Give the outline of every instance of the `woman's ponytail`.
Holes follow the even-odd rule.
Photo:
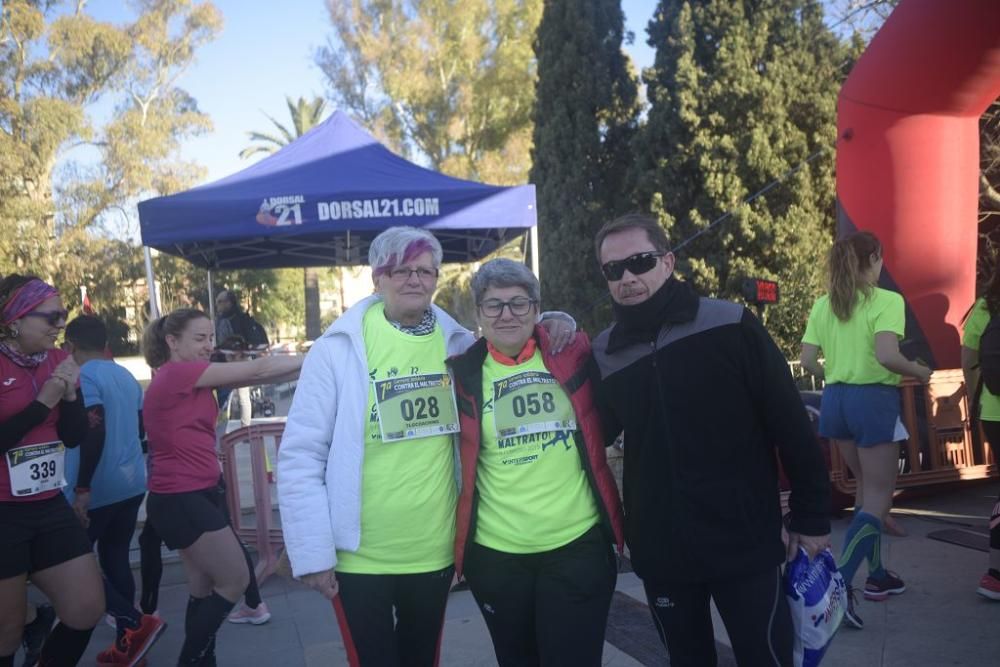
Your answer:
[[[829,270],[828,290],[831,308],[837,318],[843,321],[849,320],[857,302],[859,292],[866,296],[872,292],[872,285],[863,279],[863,274],[871,265],[873,256],[881,258],[881,245],[877,238],[869,232],[856,232],[835,242],[830,251],[828,260]]]

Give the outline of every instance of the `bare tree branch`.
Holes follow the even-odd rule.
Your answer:
[[[986,173],[980,172],[980,194],[992,204],[1000,208],[1000,192],[992,186],[987,177]]]

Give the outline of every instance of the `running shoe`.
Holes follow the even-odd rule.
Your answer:
[[[881,578],[876,578],[869,576],[866,581],[864,592],[865,599],[872,601],[883,601],[887,599],[889,595],[897,595],[903,593],[906,589],[904,582],[901,580],[897,574],[889,570],[885,570],[885,576]]]
[[[864,625],[863,621],[856,611],[855,589],[850,586],[847,589],[847,607],[844,614],[843,623],[848,627],[856,629],[863,629]]]
[[[1000,580],[986,572],[982,577],[976,590],[977,594],[992,600],[1000,601]]]
[[[25,655],[22,667],[34,667],[40,658],[41,650],[50,633],[56,618],[56,613],[50,604],[37,605],[37,614],[35,620],[25,625],[22,637],[22,643]]]
[[[258,607],[254,608],[250,608],[243,601],[234,611],[229,614],[228,619],[229,623],[260,625],[270,621],[271,615],[265,602],[262,601]]]
[[[162,619],[149,615],[142,615],[139,627],[132,629],[127,629],[119,641],[110,649],[112,656],[119,660],[122,654],[125,659],[124,665],[128,667],[136,667],[142,660],[161,635],[166,628],[166,623]],[[118,665],[114,661],[110,664]]]
[[[113,615],[109,614],[105,614],[105,623],[112,628],[117,629],[117,621]],[[148,614],[156,618],[160,618],[159,610],[155,610]]]

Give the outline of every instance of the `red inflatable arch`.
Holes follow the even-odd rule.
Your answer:
[[[837,200],[839,234],[865,229],[876,234],[884,244],[885,268],[882,279],[886,287],[902,292],[907,305],[907,331],[903,349],[910,356],[919,356],[936,368],[959,367],[959,323],[974,299],[979,155],[979,117],[1000,94],[1000,0],[902,0],[867,48],[841,90],[838,102]]]

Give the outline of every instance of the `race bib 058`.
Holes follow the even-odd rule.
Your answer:
[[[551,374],[543,371],[524,371],[493,382],[493,395],[494,422],[497,438],[502,439],[517,435],[554,431],[576,431],[575,414],[568,397]]]

